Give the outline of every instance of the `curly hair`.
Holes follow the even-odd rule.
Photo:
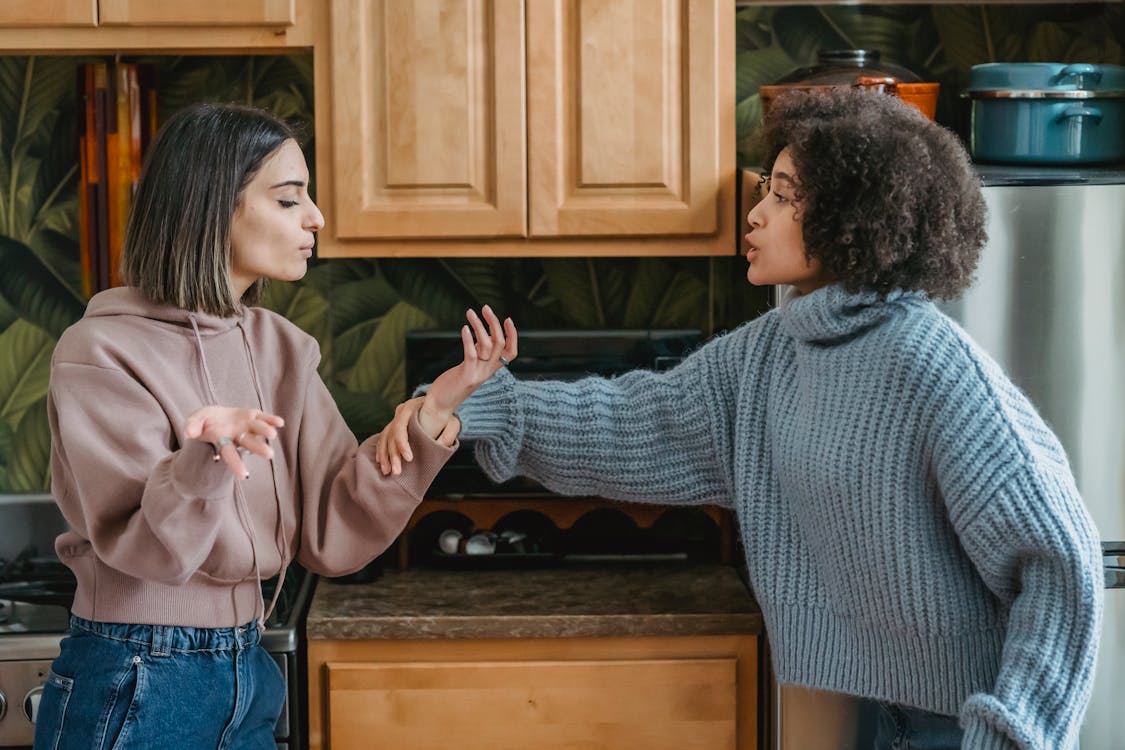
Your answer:
[[[964,148],[954,134],[928,119],[912,106],[878,91],[854,88],[826,88],[790,91],[774,99],[758,134],[768,175],[779,153],[787,146],[797,172],[795,198],[799,207],[807,257],[818,259],[831,278],[852,291],[871,290],[883,295],[895,289],[920,290],[936,298],[954,298],[969,285],[985,240],[985,208],[980,182]]]

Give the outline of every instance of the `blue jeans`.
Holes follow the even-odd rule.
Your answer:
[[[871,700],[863,700],[863,721],[871,728],[872,744],[866,746],[874,750],[960,750],[963,733],[959,726],[957,717],[933,713],[917,708]]]
[[[37,717],[34,750],[129,750],[135,748],[175,748],[179,750],[275,750],[274,729],[283,704],[285,685],[278,666],[259,644],[259,632],[254,624],[236,628],[202,628],[100,623],[72,616],[70,629],[48,674]]]

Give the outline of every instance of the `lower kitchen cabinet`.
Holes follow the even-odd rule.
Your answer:
[[[711,635],[707,636],[408,640],[403,639],[309,640],[310,749],[355,750],[377,747],[400,747],[415,750],[575,750],[581,748],[644,748],[648,750],[747,750],[758,747],[758,637],[754,635]]]

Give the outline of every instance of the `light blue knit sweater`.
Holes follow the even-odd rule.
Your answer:
[[[670,504],[716,504],[735,509],[754,591],[762,608],[779,680],[961,715],[966,748],[1071,748],[1090,695],[1102,608],[1101,558],[1096,530],[1082,503],[1062,447],[1028,401],[964,332],[919,293],[893,293],[886,301],[829,285],[706,344],[671,372],[635,371],[613,379],[589,378],[573,383],[520,382],[502,369],[461,407],[462,437],[477,441],[477,459],[496,481],[524,474],[561,493]]]

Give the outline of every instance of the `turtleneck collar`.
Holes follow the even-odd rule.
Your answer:
[[[926,297],[923,292],[894,290],[884,298],[872,291],[850,292],[840,285],[834,284],[817,289],[808,294],[790,298],[778,311],[782,329],[795,339],[809,343],[829,343],[851,338],[877,325],[888,317],[910,305],[925,301]]]

